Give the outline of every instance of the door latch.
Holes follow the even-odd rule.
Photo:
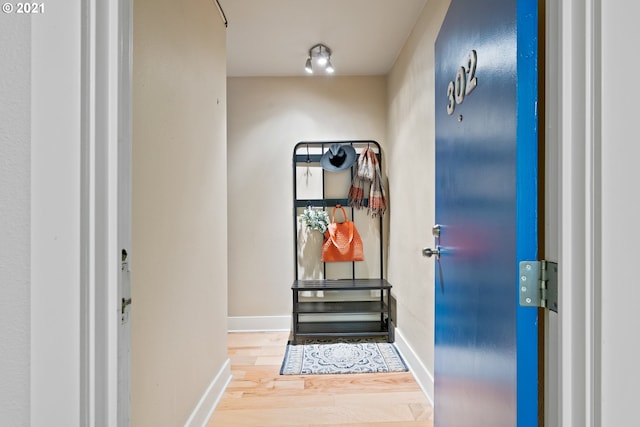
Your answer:
[[[132,303],[132,299],[130,298],[124,299],[126,298],[122,298],[121,303],[121,314],[124,315],[126,308],[126,307]]]
[[[541,261],[523,261],[519,263],[520,306],[545,308],[558,313],[558,302],[557,298],[558,292],[558,279],[557,281],[558,263],[543,260]]]
[[[430,257],[435,256],[436,259],[439,259],[440,255],[440,248],[438,245],[435,249],[429,248],[424,248],[422,251],[422,255],[426,257]]]
[[[128,316],[126,310],[127,306],[132,304],[132,299],[130,298],[124,299],[126,298],[122,298],[121,301],[121,321],[123,324],[126,323]]]

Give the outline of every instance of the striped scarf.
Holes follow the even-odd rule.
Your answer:
[[[356,172],[354,176],[348,196],[349,198],[349,205],[359,209],[364,207],[364,196],[366,184],[369,184],[368,214],[374,217],[378,215],[384,215],[386,208],[386,197],[378,160],[375,152],[366,146],[361,152],[358,159]]]

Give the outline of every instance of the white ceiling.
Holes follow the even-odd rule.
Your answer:
[[[305,75],[304,66],[310,47],[317,43],[323,43],[333,51],[331,60],[336,70],[335,75],[384,75],[389,71],[411,31],[427,0],[219,0],[227,20],[227,71],[229,76],[294,76]]]

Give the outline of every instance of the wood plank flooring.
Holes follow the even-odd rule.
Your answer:
[[[230,333],[228,341],[233,379],[206,427],[317,427],[321,426],[352,427],[433,427],[433,409],[410,373],[335,375],[318,375],[296,376],[279,374],[289,334],[288,332],[261,332],[257,333]]]

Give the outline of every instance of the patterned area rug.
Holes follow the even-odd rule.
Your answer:
[[[335,374],[398,372],[408,371],[408,368],[393,343],[379,342],[338,342],[320,343],[316,342],[294,345],[288,344],[280,372],[281,375]]]

